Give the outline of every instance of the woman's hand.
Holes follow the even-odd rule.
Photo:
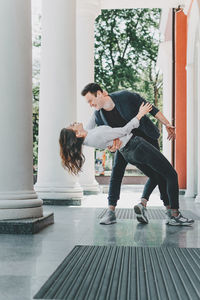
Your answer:
[[[152,110],[152,104],[148,103],[148,101],[145,105],[144,103],[145,102],[143,102],[140,107],[139,110],[139,112],[136,117],[140,120],[143,116]]]
[[[139,110],[140,113],[144,115],[151,111],[152,109],[152,104],[148,102],[145,104],[143,103],[145,102],[143,102],[140,107]]]
[[[117,138],[113,140],[113,145],[108,147],[108,149],[110,152],[114,152],[120,148],[122,144],[121,140],[118,138]]]

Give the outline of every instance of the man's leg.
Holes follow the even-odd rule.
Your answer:
[[[108,225],[116,222],[115,209],[117,205],[117,201],[119,200],[120,196],[121,183],[122,181],[127,163],[120,152],[118,150],[115,154],[114,162],[111,175],[110,184],[109,183],[108,203],[109,209],[105,215],[100,221],[100,224],[103,224]]]

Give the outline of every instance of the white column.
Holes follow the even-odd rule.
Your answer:
[[[0,53],[0,89],[1,93],[0,126],[0,137],[1,141],[0,154],[0,219],[16,219],[34,217],[40,217],[43,215],[42,204],[42,200],[38,199],[33,187],[33,162],[32,129],[32,52],[31,29],[31,0],[7,0],[0,2],[0,38],[1,42]]]
[[[157,66],[162,69],[163,75],[163,113],[166,118],[171,122],[172,118],[172,43],[171,41],[168,41],[160,43],[159,48],[157,63]],[[171,163],[172,154],[171,147],[171,143],[167,138],[168,134],[164,126],[163,127],[163,154]]]
[[[196,83],[197,90],[196,88],[197,94],[197,98],[196,96],[197,104],[197,195],[195,199],[196,204],[197,203],[200,203],[200,116],[200,88],[199,84],[200,80],[200,41],[198,41],[197,44],[197,74]]]
[[[195,170],[194,165],[195,161],[194,136],[194,125],[195,127],[194,120],[194,69],[193,64],[187,64],[187,68],[186,66],[187,72],[187,186],[186,190],[185,197],[194,197],[195,193],[195,181],[194,176]]]
[[[86,102],[83,96],[81,96],[81,92],[85,85],[91,82],[94,82],[94,25],[95,19],[100,12],[100,7],[99,0],[78,0],[77,3],[77,114],[78,120],[83,122],[86,125],[92,113],[92,110]],[[84,146],[84,154],[86,159],[83,167],[83,171],[79,177],[79,181],[84,191],[88,193],[99,192],[99,186],[95,179],[94,162],[94,149]]]
[[[76,29],[75,25],[76,1],[66,0],[43,0],[42,7],[42,41],[41,78],[40,104],[39,111],[39,144],[38,167],[38,180],[36,186],[36,190],[42,199],[57,199],[61,200],[70,199],[81,199],[83,194],[82,189],[77,181],[77,177],[69,175],[62,167],[59,152],[59,138],[60,130],[68,124],[77,119],[76,112],[76,48],[75,41]]]

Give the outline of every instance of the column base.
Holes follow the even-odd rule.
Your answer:
[[[54,223],[54,213],[49,213],[51,214],[47,214],[42,217],[38,218],[23,219],[19,220],[1,220],[0,223],[0,234],[34,234],[38,232],[49,225]]]
[[[76,187],[65,188],[57,187],[45,187],[37,186],[36,184],[35,189],[38,195],[42,200],[43,198],[43,204],[52,205],[70,205],[79,206],[81,205],[81,201],[83,197],[83,191],[81,187],[80,186]]]
[[[39,218],[43,216],[43,207],[41,206],[39,207],[20,208],[10,209],[0,209],[0,220],[13,220],[29,218]]]
[[[200,205],[200,194],[198,194],[195,198],[195,203],[199,203]]]
[[[84,195],[92,195],[99,194],[100,190],[99,184],[95,181],[95,183],[91,184],[84,184],[80,185],[82,186]]]
[[[18,219],[33,218],[38,218],[43,216],[43,206],[42,208],[43,201],[40,199],[38,199],[37,195],[34,190],[26,190],[24,191],[1,192],[0,195],[0,220]]]
[[[194,198],[195,196],[194,192],[191,191],[186,189],[185,194],[184,196],[190,198]]]

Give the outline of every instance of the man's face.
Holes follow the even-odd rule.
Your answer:
[[[101,91],[97,91],[97,96],[96,96],[93,94],[89,92],[85,95],[86,100],[88,104],[92,107],[93,107],[97,110],[101,110],[99,109],[103,108],[105,102],[105,98],[102,92]]]

